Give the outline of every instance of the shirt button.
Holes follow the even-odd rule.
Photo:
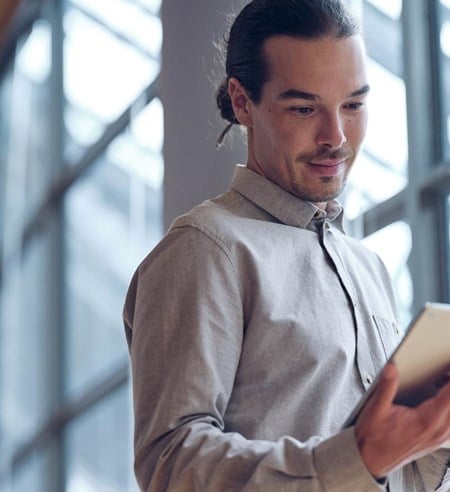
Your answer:
[[[373,382],[373,378],[372,376],[368,374],[367,376],[366,374],[366,379],[365,377],[367,383],[370,384],[374,383]]]
[[[327,222],[325,222],[325,228],[326,230],[330,230],[330,224]]]

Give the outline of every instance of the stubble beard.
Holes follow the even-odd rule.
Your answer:
[[[298,198],[315,203],[327,202],[336,198],[342,193],[345,187],[349,170],[348,167],[344,172],[342,179],[337,176],[325,176],[318,178],[323,186],[309,187],[304,187],[293,182],[293,192]],[[324,160],[353,159],[354,152],[350,149],[338,149],[334,151],[330,151],[326,148],[319,148],[316,152],[297,155],[296,163],[301,164],[307,162],[319,162]],[[341,180],[340,182],[333,185],[333,181]]]
[[[347,176],[345,175],[344,179],[336,187],[332,186],[330,190],[329,186],[335,178],[333,177],[321,177],[320,180],[324,186],[318,186],[314,188],[308,187],[304,187],[297,185],[293,185],[293,193],[300,199],[314,203],[328,202],[329,201],[337,198],[344,190]]]

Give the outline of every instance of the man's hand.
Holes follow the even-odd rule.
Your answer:
[[[445,384],[440,390],[437,395],[413,408],[393,404],[399,383],[398,371],[394,364],[388,364],[384,370],[377,387],[357,421],[355,431],[357,443],[363,460],[371,473],[377,478],[382,478],[392,471],[437,449],[450,439],[450,383]]]

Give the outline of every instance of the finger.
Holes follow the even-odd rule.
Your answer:
[[[387,363],[383,371],[375,389],[372,397],[368,403],[368,407],[370,405],[370,411],[373,412],[373,416],[381,415],[389,411],[392,405],[398,390],[399,384],[399,377],[397,367],[392,363]]]
[[[446,437],[450,430],[450,383],[445,384],[435,396],[421,403],[417,408],[417,410],[421,416],[421,422],[430,423],[426,425],[432,425],[435,434],[441,438]]]

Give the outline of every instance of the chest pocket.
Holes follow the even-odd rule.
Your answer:
[[[402,334],[397,323],[376,315],[372,315],[374,322],[381,340],[386,359],[388,359],[392,354],[397,347],[401,340]]]

